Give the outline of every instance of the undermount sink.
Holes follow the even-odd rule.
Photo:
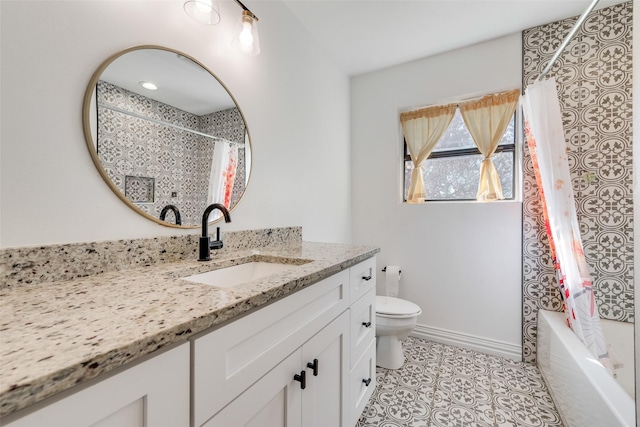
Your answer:
[[[299,266],[292,264],[287,264],[258,261],[254,261],[238,265],[214,270],[208,272],[191,275],[186,277],[182,277],[183,280],[224,288],[228,288],[240,285],[260,278],[294,269]]]

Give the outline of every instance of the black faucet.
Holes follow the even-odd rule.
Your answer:
[[[220,237],[220,228],[217,226],[216,233],[216,240],[211,243],[208,233],[208,219],[211,212],[215,209],[219,209],[224,217],[226,223],[232,222],[229,213],[229,212],[225,206],[221,204],[215,203],[208,206],[203,213],[202,222],[202,235],[199,240],[199,261],[207,261],[211,260],[210,255],[210,249],[219,249],[223,247],[223,243]]]
[[[180,213],[178,209],[175,205],[166,205],[162,210],[159,218],[161,221],[165,221],[165,219],[166,215],[169,210],[173,211],[175,218],[175,224],[177,225],[181,225],[181,217]]]

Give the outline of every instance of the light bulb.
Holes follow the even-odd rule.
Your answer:
[[[245,21],[243,21],[242,26],[242,30],[239,36],[238,40],[240,44],[240,48],[245,52],[250,52],[253,44],[252,23]]]
[[[250,10],[243,10],[240,20],[237,21],[237,25],[235,31],[235,35],[231,43],[234,47],[243,53],[253,56],[260,54],[260,42],[257,25],[258,19]]]

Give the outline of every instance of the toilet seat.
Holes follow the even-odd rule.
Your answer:
[[[409,318],[418,316],[422,311],[419,306],[409,301],[394,297],[386,296],[376,296],[376,315],[383,317],[394,318]]]

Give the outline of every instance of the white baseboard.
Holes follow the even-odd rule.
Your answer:
[[[410,335],[427,340],[464,348],[488,354],[507,358],[518,361],[522,361],[522,349],[521,345],[516,345],[504,342],[471,335],[430,326],[417,324]]]

